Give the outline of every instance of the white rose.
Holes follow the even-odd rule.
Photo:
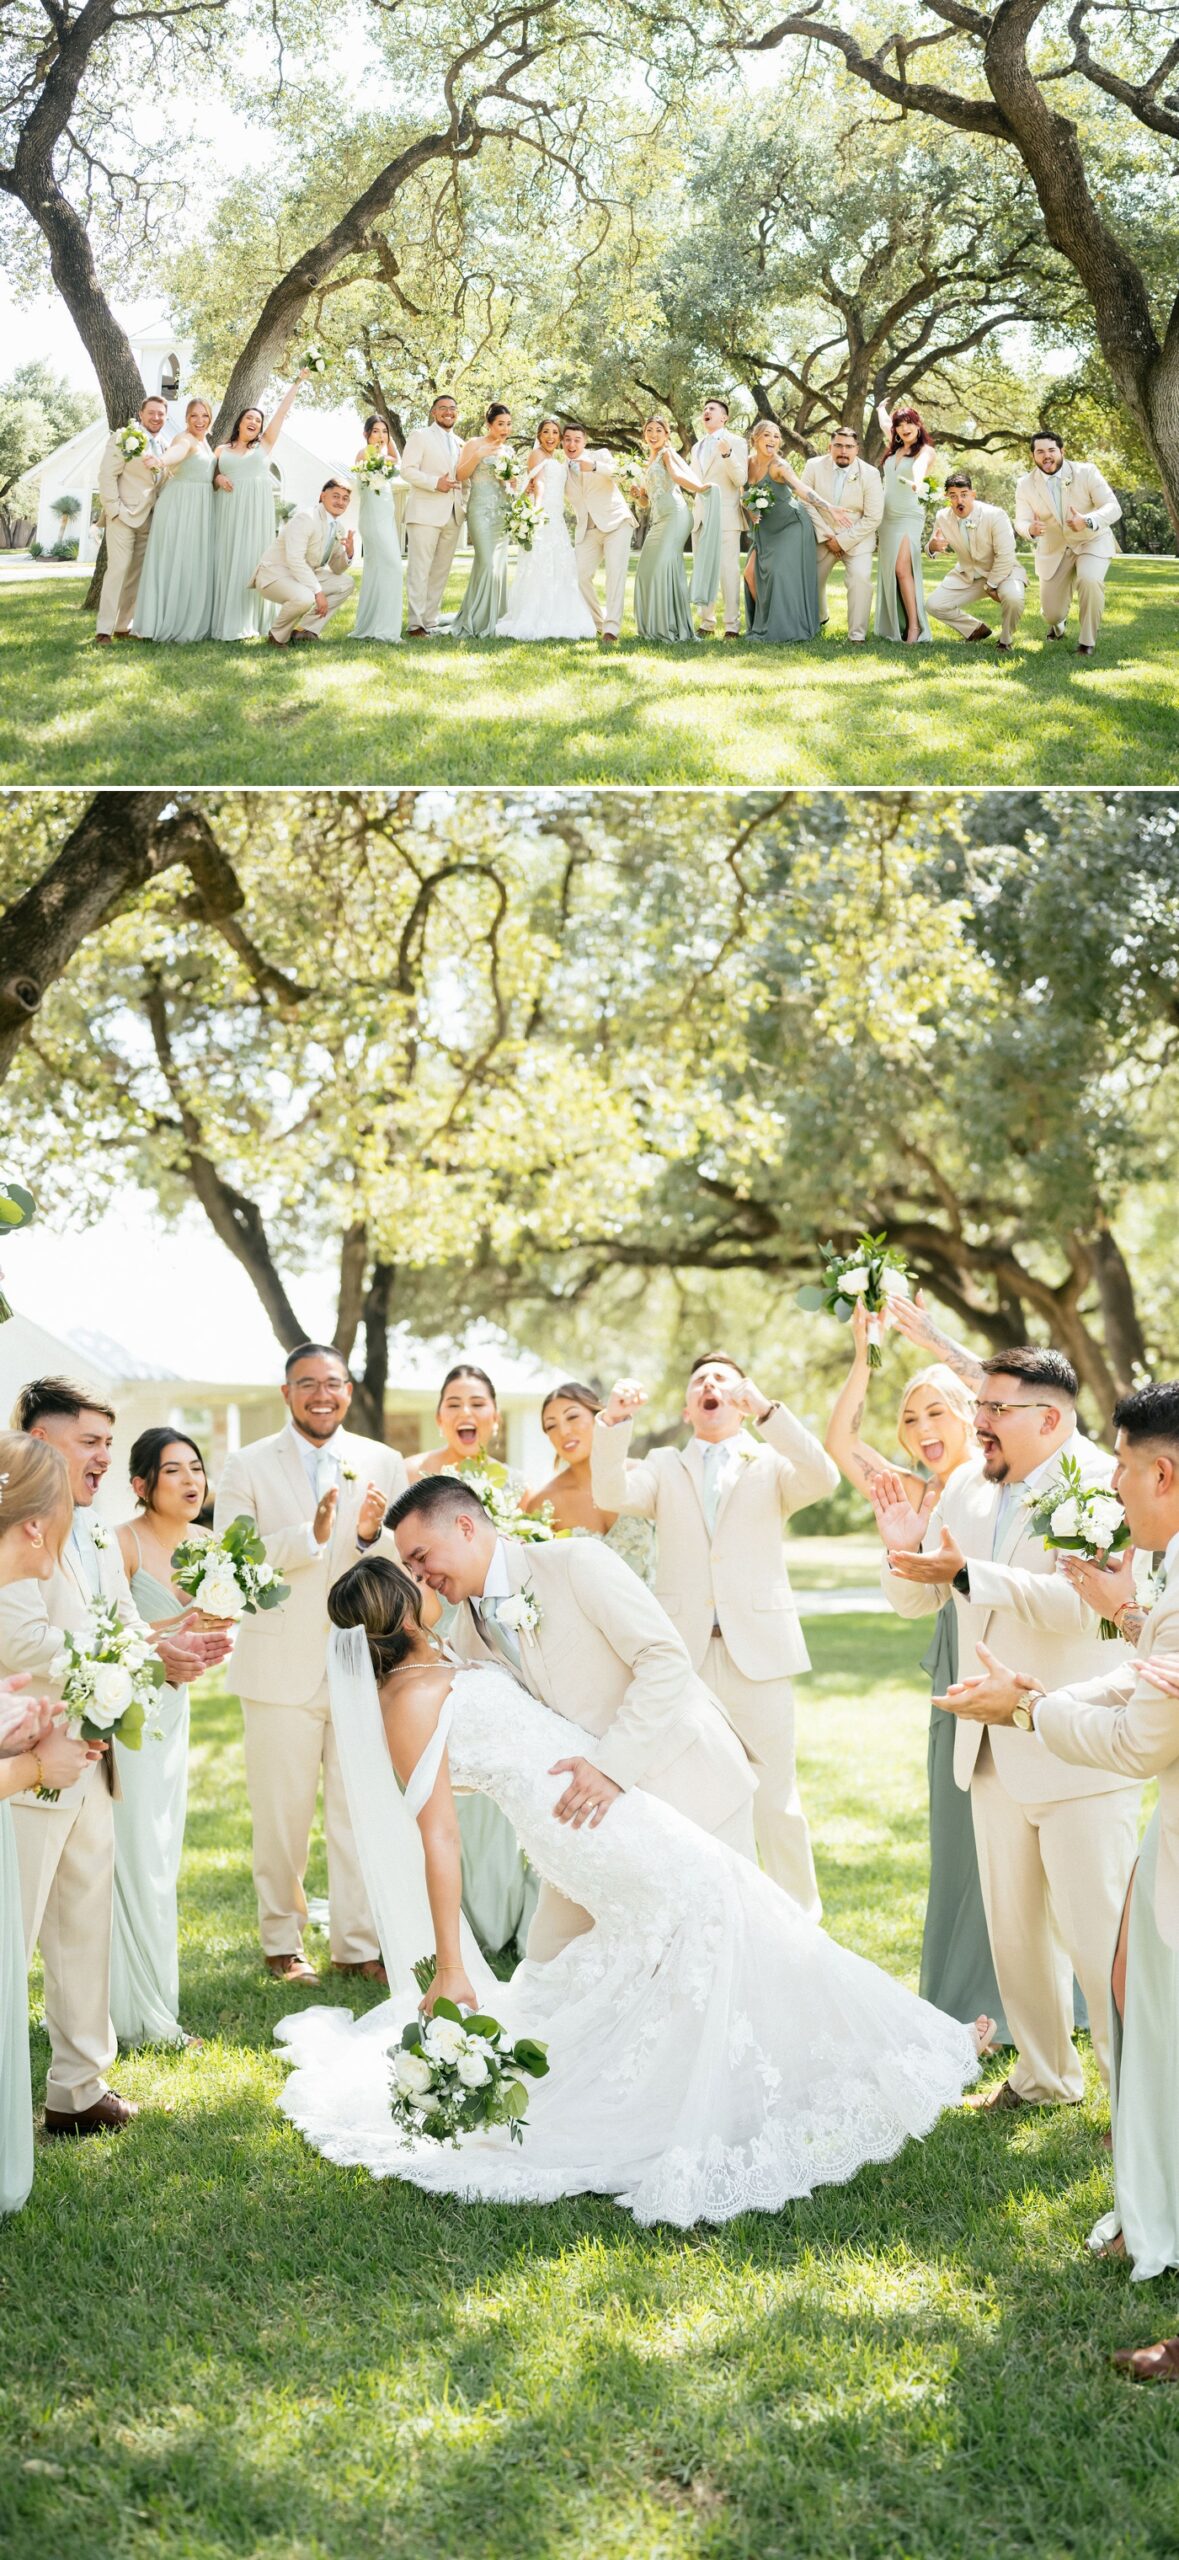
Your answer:
[[[857,1296],[868,1287],[870,1275],[867,1267],[859,1266],[844,1273],[839,1278],[838,1287],[841,1294],[849,1298]]]
[[[460,2056],[457,2063],[457,2075],[463,2087],[473,2090],[484,2086],[491,2077],[487,2061],[482,2054],[472,2049]]]
[[[255,1578],[257,1587],[261,1589],[269,1587],[277,1578],[274,1568],[267,1562],[255,1568]]]
[[[468,2040],[460,2023],[444,2018],[432,2018],[424,2030],[423,2039],[427,2052],[445,2062],[454,2063],[467,2050]]]
[[[405,2093],[423,2093],[429,2089],[431,2078],[429,2065],[422,2054],[414,2050],[403,2048],[397,2053],[394,2065],[394,2075],[398,2088]]]
[[[240,1616],[244,1607],[243,1596],[232,1571],[210,1566],[203,1574],[195,1595],[197,1605],[209,1615],[227,1618]]]
[[[1105,1496],[1097,1499],[1090,1505],[1090,1530],[1096,1543],[1106,1549],[1120,1528],[1123,1516],[1122,1507],[1115,1497]]]
[[[93,1685],[93,1702],[94,1720],[109,1723],[115,1721],[130,1705],[133,1693],[133,1682],[129,1672],[122,1664],[100,1665],[95,1674]]]
[[[1073,1537],[1081,1533],[1078,1508],[1075,1498],[1070,1496],[1055,1507],[1050,1519],[1050,1528],[1055,1535]]]
[[[908,1279],[905,1273],[895,1268],[886,1266],[883,1270],[881,1284],[885,1295],[909,1296],[910,1292]]]
[[[441,2103],[439,2098],[434,2092],[426,2092],[419,2094],[414,2094],[409,2097],[408,2104],[420,2115],[427,2116],[437,2111]]]
[[[56,1687],[62,1687],[69,1673],[71,1665],[71,1657],[67,1651],[63,1650],[54,1657],[49,1667],[48,1679]]]

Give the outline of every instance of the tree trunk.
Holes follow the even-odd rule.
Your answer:
[[[1103,1219],[1095,1231],[1085,1237],[1084,1243],[1100,1295],[1106,1344],[1119,1393],[1126,1393],[1148,1370],[1147,1346],[1138,1314],[1132,1276],[1110,1227]]]
[[[373,1265],[363,1311],[365,1342],[364,1369],[354,1389],[353,1412],[359,1427],[371,1438],[383,1442],[386,1437],[385,1407],[388,1379],[388,1333],[395,1266],[377,1259]]]
[[[58,857],[36,883],[0,916],[0,1081],[11,1068],[21,1041],[48,988],[63,973],[82,941],[106,921],[127,896],[184,856],[184,832],[161,830],[158,823],[170,800],[164,791],[110,791],[97,794],[69,835]]]
[[[367,1230],[364,1220],[356,1220],[346,1229],[341,1243],[339,1284],[334,1341],[344,1360],[350,1362],[364,1308],[364,1284],[367,1250]]]

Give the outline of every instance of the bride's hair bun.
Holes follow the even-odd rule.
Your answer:
[[[379,1683],[403,1663],[409,1650],[409,1631],[421,1627],[421,1594],[415,1581],[386,1558],[364,1559],[347,1570],[330,1590],[327,1603],[330,1621],[339,1628],[361,1627],[366,1636],[374,1674]]]

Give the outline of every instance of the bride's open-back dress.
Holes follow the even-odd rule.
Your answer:
[[[395,1786],[363,1638],[334,1635],[333,1711],[363,1867],[390,1975],[402,1988],[363,2018],[314,2006],[282,2021],[277,2032],[296,2066],[279,2101],[292,2121],[327,2158],[467,2199],[540,2202],[588,2191],[612,2196],[642,2223],[721,2222],[750,2209],[771,2210],[898,2153],[908,2137],[924,2135],[978,2072],[974,2033],[831,1939],[757,1868],[641,1787],[619,1796],[598,1826],[576,1829],[553,1815],[568,1778],[551,1774],[556,1760],[595,1755],[595,1738],[533,1698],[500,1667],[458,1668],[437,1729],[402,1799]],[[509,2031],[547,2042],[551,2076],[531,2086],[523,2145],[498,2129],[465,2137],[459,2147],[402,2140],[389,2115],[389,2053],[417,2002],[409,1967],[432,1946],[416,1811],[430,1797],[445,1749],[454,1786],[494,1797],[541,1875],[592,1914],[594,1924],[544,1965],[523,1961],[506,1985],[475,1974],[476,1992]]]
[[[497,624],[497,635],[523,641],[596,638],[596,625],[580,589],[575,553],[565,520],[564,507],[568,467],[562,455],[547,458],[532,487],[545,515],[530,551],[520,553],[509,587],[507,610]]]

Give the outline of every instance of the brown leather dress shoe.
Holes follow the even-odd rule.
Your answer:
[[[1015,2090],[1009,2078],[983,2092],[970,2095],[964,2101],[967,2108],[977,2112],[1005,2112],[1022,2110],[1030,2104]]]
[[[388,1987],[388,1975],[383,1963],[377,1959],[358,1962],[332,1962],[331,1971],[336,1974],[356,1976]]]
[[[267,1970],[277,1979],[285,1983],[317,1983],[318,1975],[301,1953],[290,1953],[281,1955],[264,1957]]]
[[[1112,2361],[1116,2367],[1128,2373],[1132,2379],[1139,2381],[1162,2381],[1179,2382],[1179,2337],[1174,2337],[1146,2347],[1132,2350],[1127,2349],[1115,2351]]]
[[[109,2132],[120,2132],[138,2115],[139,2107],[108,2088],[91,2108],[79,2111],[63,2111],[45,2107],[44,2128],[47,2135],[59,2138],[79,2138]]]

